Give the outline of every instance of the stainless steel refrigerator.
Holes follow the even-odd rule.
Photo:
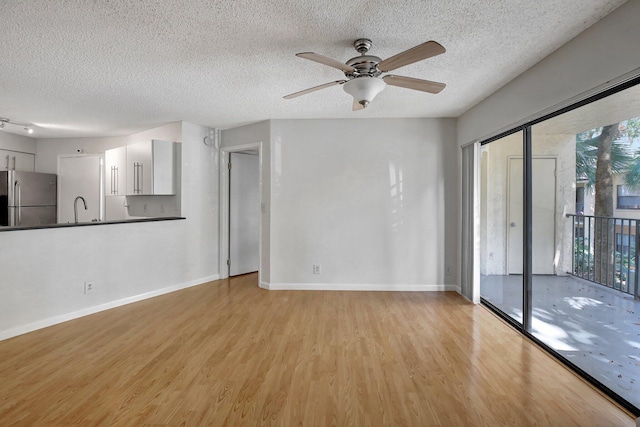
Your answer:
[[[31,226],[55,224],[57,219],[56,203],[57,199],[57,175],[9,170],[0,172],[0,226]]]

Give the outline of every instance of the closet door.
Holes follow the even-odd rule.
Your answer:
[[[259,225],[260,217],[259,194],[259,156],[256,154],[230,153],[230,160],[229,183],[230,187],[229,220],[229,255],[230,262],[229,275],[233,276],[258,271],[259,267]]]

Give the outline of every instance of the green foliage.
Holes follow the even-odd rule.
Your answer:
[[[627,137],[630,141],[632,143],[639,139],[640,139],[640,117],[630,119],[625,122],[621,122],[620,130],[621,134]]]
[[[634,147],[634,142],[640,142],[640,116],[620,123],[618,134],[612,144],[611,152],[612,170],[613,175],[621,175],[626,186],[633,188],[640,189],[640,147]],[[576,134],[576,175],[578,180],[586,181],[586,187],[590,189],[595,187],[596,168],[599,138],[603,127],[600,127]]]
[[[573,275],[592,281],[597,281],[594,273],[595,259],[595,255],[593,250],[583,237],[576,237],[574,240],[574,250],[573,254],[574,260],[574,266]],[[621,253],[622,252],[614,251],[614,260],[613,269],[610,273],[613,277],[613,288],[625,291],[628,291],[627,272],[635,274],[635,259],[636,249],[633,247]],[[599,283],[607,286],[607,281],[603,278]]]

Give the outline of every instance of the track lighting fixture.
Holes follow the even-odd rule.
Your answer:
[[[34,130],[31,126],[33,125],[29,124],[19,123],[10,121],[10,119],[4,117],[0,117],[0,129],[4,129],[6,124],[23,127],[24,131],[28,133],[29,134],[34,134]]]

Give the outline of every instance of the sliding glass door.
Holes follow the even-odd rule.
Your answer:
[[[627,408],[640,415],[640,296],[636,268],[640,260],[640,189],[640,85],[628,83],[625,86],[521,127],[510,134],[483,142],[480,160],[480,241],[481,297],[483,302]]]

